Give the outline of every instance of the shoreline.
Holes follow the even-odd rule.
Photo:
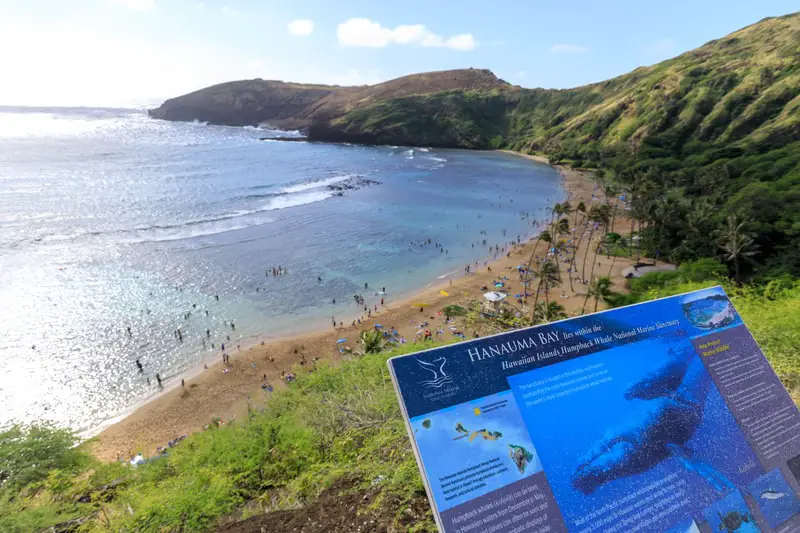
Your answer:
[[[282,372],[291,372],[295,365],[313,365],[316,359],[336,362],[347,355],[339,352],[338,338],[349,339],[344,345],[357,352],[360,348],[359,333],[379,323],[395,328],[409,343],[420,329],[419,322],[428,322],[430,331],[443,325],[444,321],[437,313],[442,307],[452,304],[464,304],[471,299],[480,299],[483,286],[491,286],[491,281],[499,276],[509,275],[508,287],[512,295],[517,284],[515,265],[527,260],[535,244],[531,237],[517,246],[510,246],[510,240],[498,258],[474,261],[473,272],[461,274],[459,270],[443,274],[424,286],[390,300],[375,313],[354,327],[348,321],[341,327],[313,327],[298,333],[275,336],[260,335],[230,355],[230,362],[224,366],[218,356],[200,361],[196,367],[182,376],[187,385],[183,389],[177,378],[162,391],[97,428],[91,440],[91,450],[99,459],[109,461],[129,457],[139,452],[148,457],[177,437],[199,431],[216,419],[226,422],[244,418],[248,411],[262,406],[270,394],[260,388],[264,377],[275,388],[283,386]],[[565,197],[573,203],[581,200],[589,204],[594,186],[589,173],[551,165],[560,173]],[[564,284],[559,302],[571,316],[582,305],[581,285],[568,297],[569,285]],[[518,156],[540,163],[549,164],[545,158],[504,150],[497,151]],[[613,278],[620,278],[627,261],[619,258]],[[444,338],[452,338],[445,327]],[[468,339],[473,332],[464,330]],[[422,313],[418,304],[424,304]]]

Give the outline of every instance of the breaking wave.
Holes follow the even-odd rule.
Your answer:
[[[352,174],[346,174],[320,180],[302,182],[282,187],[273,192],[247,195],[242,198],[248,200],[266,199],[266,203],[251,209],[244,209],[175,224],[146,226],[119,230],[97,231],[80,230],[75,233],[43,236],[34,240],[38,242],[57,242],[72,241],[82,238],[88,238],[110,243],[125,244],[132,244],[181,240],[214,235],[266,224],[274,220],[269,216],[270,212],[323,201],[342,193],[331,189],[330,186],[360,177]],[[271,186],[258,185],[250,190],[270,189]]]

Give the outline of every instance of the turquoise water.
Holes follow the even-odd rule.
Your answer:
[[[5,406],[0,421],[44,419],[86,430],[126,411],[157,393],[154,376],[158,371],[168,385],[218,351],[221,342],[232,345],[330,323],[331,315],[347,323],[360,314],[352,296],[358,292],[374,303],[374,291],[386,286],[388,301],[489,255],[488,246],[530,236],[535,216],[543,218],[547,206],[561,199],[560,176],[550,167],[497,153],[259,141],[273,131],[154,121],[138,111],[109,109],[0,109],[0,321],[0,401]],[[280,265],[289,271],[281,277],[265,277],[265,269]],[[340,196],[329,185],[353,185]],[[146,372],[135,369],[139,358]],[[183,342],[174,336],[180,328]]]

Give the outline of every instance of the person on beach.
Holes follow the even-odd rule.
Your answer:
[[[143,366],[138,358],[135,362],[141,374],[142,372],[143,374]]]
[[[181,387],[184,388],[185,388],[185,382],[183,378],[181,380]]]
[[[131,326],[127,326],[127,330],[128,336],[132,336]]]
[[[157,381],[159,388],[163,388],[162,380],[159,373],[157,373],[156,376]]]

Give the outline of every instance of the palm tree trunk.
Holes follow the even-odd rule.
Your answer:
[[[576,258],[580,248],[581,243],[585,234],[586,228],[587,227],[583,226],[582,230],[576,245],[575,245],[569,269],[570,279],[570,288],[571,292],[575,293],[573,285],[572,276],[574,269]]]
[[[545,301],[546,305],[545,310],[544,316],[545,314],[545,322],[549,322],[549,285],[545,285]]]
[[[533,323],[536,323],[536,310],[542,283],[542,281],[541,276],[538,284],[536,292],[534,302],[532,313],[532,319]]]
[[[596,263],[597,249],[596,249],[595,255],[590,274],[590,284],[585,297],[583,307],[585,311],[585,309],[591,292],[597,292],[595,287],[595,291],[591,290],[592,285],[591,285],[594,281],[594,271]],[[595,300],[597,297],[595,293]],[[588,250],[587,253],[588,256]]]
[[[583,259],[581,276],[582,280],[586,280],[585,273],[585,264],[590,252],[590,247],[592,243],[593,236],[594,230],[594,225],[590,231],[589,237],[589,241],[587,245],[587,249]]]

